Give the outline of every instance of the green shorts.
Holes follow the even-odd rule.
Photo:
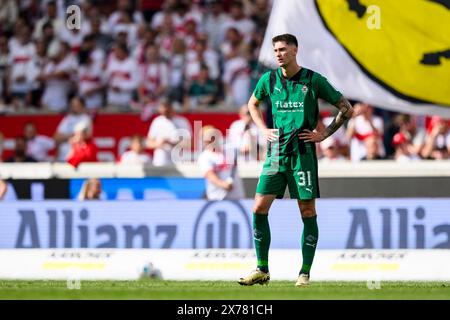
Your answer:
[[[268,157],[263,166],[263,170],[258,182],[256,190],[256,194],[269,195],[276,195],[279,199],[283,198],[287,186],[288,186],[291,199],[306,200],[314,199],[320,197],[318,178],[318,166],[316,152],[308,152],[308,153],[283,156],[278,157],[279,161],[274,158]]]

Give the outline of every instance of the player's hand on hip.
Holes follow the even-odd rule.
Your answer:
[[[277,129],[265,129],[264,133],[267,140],[271,142],[273,142],[279,139],[279,130]]]
[[[324,136],[323,132],[315,131],[311,131],[307,129],[306,128],[303,132],[299,133],[298,137],[306,142],[313,142],[315,143],[323,141],[325,138],[325,134]]]

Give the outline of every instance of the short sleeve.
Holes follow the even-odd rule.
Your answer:
[[[206,153],[202,153],[199,157],[197,163],[203,176],[207,176],[205,175],[210,171],[214,169],[213,163],[211,162]]]
[[[159,130],[158,125],[159,119],[157,118],[155,118],[150,125],[149,130],[147,136],[149,138],[154,139],[158,136],[158,132]]]
[[[269,85],[270,77],[270,72],[266,72],[266,73],[262,75],[257,84],[253,93],[254,96],[260,101],[264,100],[269,94],[269,89],[270,83]]]
[[[70,130],[69,129],[69,123],[67,116],[66,118],[65,116],[59,124],[56,131],[58,133],[67,135],[71,134]]]
[[[330,84],[326,78],[319,74],[318,73],[317,81],[318,93],[318,97],[328,102],[333,105],[334,105],[339,101],[342,96],[342,93],[337,90]]]

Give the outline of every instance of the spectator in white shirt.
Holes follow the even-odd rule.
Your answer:
[[[167,17],[172,16],[175,10],[176,2],[174,1],[164,1],[161,7],[161,10],[157,11],[151,18],[150,27],[154,30],[159,33],[163,27],[164,21]]]
[[[117,37],[120,34],[124,34],[127,44],[129,48],[133,49],[137,46],[138,40],[138,33],[139,25],[136,23],[134,23],[129,13],[122,13],[122,16],[118,23],[113,27],[112,32],[113,36]]]
[[[225,87],[226,97],[226,102],[228,106],[233,107],[238,107],[248,102],[250,94],[250,70],[248,62],[243,56],[239,55],[235,52],[232,52],[229,59],[225,62],[224,69],[223,79]]]
[[[103,49],[97,44],[96,40],[96,36],[93,34],[89,34],[85,36],[84,36],[82,44],[81,49],[86,50],[90,52],[90,56],[92,59],[94,63],[98,64],[103,67],[104,67],[106,55],[104,49]]]
[[[130,15],[132,22],[137,24],[141,24],[145,22],[144,18],[141,12],[136,10],[133,5],[133,1],[125,0],[119,0],[117,3],[117,10],[113,12],[110,16],[108,20],[109,30],[113,30],[116,25],[122,21],[124,15]]]
[[[366,150],[365,155],[361,160],[384,160],[385,158],[381,153],[379,149],[380,149],[380,140],[377,136],[373,135],[367,137],[364,141],[364,146]]]
[[[448,159],[450,156],[450,130],[448,121],[436,115],[432,117],[429,125],[428,132],[425,142],[425,144],[422,150],[421,155],[424,159],[432,159],[439,160]]]
[[[31,104],[31,91],[37,87],[37,83],[36,81],[39,71],[35,63],[34,58],[36,54],[36,47],[30,40],[30,29],[26,26],[21,26],[17,32],[16,41],[10,41],[9,46],[9,56],[8,60],[10,67],[8,73],[9,90],[13,99],[13,104],[16,109]]]
[[[366,103],[357,103],[355,106],[355,112],[353,118],[349,120],[347,130],[347,137],[351,139],[350,150],[351,161],[359,161],[367,155],[367,146],[371,146],[371,141],[367,144],[365,140],[374,137],[378,144],[377,152],[379,152],[379,156],[382,158],[386,155],[382,141],[382,137],[384,132],[384,124],[382,118],[373,114],[373,107]]]
[[[103,105],[104,75],[102,64],[102,60],[95,60],[94,55],[95,51],[92,51],[88,48],[83,47],[78,54],[79,67],[78,72],[78,95],[84,99],[87,109],[91,111],[98,111]]]
[[[420,157],[422,151],[425,145],[426,135],[426,130],[417,124],[417,116],[412,116],[405,114],[400,114],[395,117],[394,121],[398,128],[400,133],[402,133],[409,143],[409,152],[412,154]]]
[[[152,44],[148,46],[146,50],[145,63],[141,67],[141,77],[139,91],[139,97],[141,102],[145,105],[153,102],[165,94],[169,84],[169,72],[167,64],[161,60],[158,46]]]
[[[91,119],[86,110],[84,103],[82,99],[78,97],[71,98],[70,107],[70,111],[61,121],[58,126],[54,135],[54,139],[58,148],[56,157],[58,161],[66,161],[66,158],[70,150],[70,145],[68,142],[70,138],[74,135],[75,131],[75,127],[80,123],[91,123]]]
[[[41,38],[43,32],[43,28],[44,24],[48,22],[52,23],[53,27],[55,31],[55,34],[59,34],[64,27],[64,21],[60,18],[58,17],[58,13],[56,1],[50,1],[47,3],[46,10],[46,15],[44,16],[39,20],[37,22],[34,29],[33,38],[36,39]]]
[[[150,156],[145,152],[144,148],[143,137],[140,135],[134,135],[131,139],[131,145],[129,150],[123,153],[120,160],[120,164],[129,164],[133,165],[146,164],[151,163],[152,160]]]
[[[209,75],[213,80],[217,80],[220,76],[219,59],[217,52],[207,47],[207,37],[200,36],[196,41],[195,45],[193,50],[189,50],[186,55],[186,76],[188,81],[192,81],[196,79],[199,75],[202,64],[206,64],[209,71]]]
[[[173,50],[174,43],[177,38],[177,35],[174,26],[173,19],[171,14],[164,14],[162,24],[157,30],[157,35],[155,41],[160,47],[160,52],[162,57],[167,60],[172,59],[174,53]],[[184,41],[181,39],[179,39],[182,43],[184,47]]]
[[[140,32],[138,42],[136,48],[133,50],[132,55],[133,59],[137,62],[139,66],[145,64],[146,60],[146,52],[148,47],[152,45],[155,45],[155,41],[157,34],[157,33],[148,26],[144,25],[140,25]],[[159,52],[159,48],[158,46],[158,50]]]
[[[43,72],[40,77],[40,79],[44,84],[44,92],[42,98],[42,106],[52,111],[62,112],[67,110],[69,95],[72,90],[72,78],[76,73],[77,67],[77,63],[73,55],[71,54],[69,45],[62,42],[55,46],[50,48],[48,54],[51,60],[44,68]]]
[[[183,99],[184,93],[184,85],[186,65],[186,50],[185,45],[183,39],[177,38],[173,39],[172,54],[169,61],[170,64],[169,69],[170,70],[169,77],[169,92],[168,94],[172,100],[176,101],[178,107],[180,107]]]
[[[238,200],[245,197],[242,180],[239,176],[237,168],[237,160],[234,154],[234,148],[229,149],[224,145],[222,133],[212,126],[204,126],[201,131],[201,135],[204,148],[198,158],[198,164],[202,173],[206,180],[206,196],[208,200],[222,200],[226,199],[233,200]]]
[[[338,148],[337,152],[341,155],[345,157],[350,157],[350,151],[349,140],[346,134],[346,131],[344,127],[340,127],[333,135],[333,140],[337,141],[336,142],[336,147]],[[333,121],[334,117],[332,116],[326,116],[318,122],[318,126],[317,129],[319,130],[323,130]],[[318,151],[322,151],[323,149],[322,148]]]
[[[223,7],[223,2],[218,0],[213,0],[208,2],[206,6],[207,10],[206,15],[204,21],[203,28],[207,34],[212,46],[214,50],[219,51],[221,45],[224,39],[225,34],[224,33],[225,28],[224,24],[228,18],[228,14],[224,12]]]
[[[43,41],[46,47],[47,48],[48,48],[55,45],[55,42],[59,42],[60,41],[56,35],[54,29],[53,25],[51,22],[47,22],[43,25],[42,30],[42,37],[35,39],[35,41]]]
[[[178,159],[174,159],[175,156],[180,157],[179,153],[172,154],[172,151],[177,147],[176,151],[184,152],[180,160],[183,161],[185,157],[190,157],[190,150],[192,131],[190,124],[186,118],[175,114],[171,103],[172,102],[165,98],[160,103],[158,111],[161,114],[153,120],[149,128],[147,139],[147,148],[154,149],[153,158],[153,165],[158,166],[171,165],[178,161]]]
[[[1,3],[2,1],[0,8],[0,23],[2,26],[3,31],[10,31],[14,25],[14,23],[16,20],[18,16],[19,11],[18,4],[16,0],[2,0]]]
[[[2,110],[3,105],[4,101],[3,99],[5,95],[6,89],[4,85],[6,82],[7,73],[7,69],[9,64],[9,55],[8,40],[6,36],[0,36],[0,110]]]
[[[123,111],[129,110],[133,96],[138,86],[139,79],[138,74],[138,67],[136,61],[130,58],[128,49],[126,45],[122,43],[115,44],[113,55],[109,59],[106,71],[106,78],[108,91],[107,92],[107,105],[119,107]]]
[[[199,34],[197,30],[197,24],[195,20],[191,19],[190,19],[185,22],[183,29],[177,32],[181,38],[183,38],[184,41],[188,50],[194,50],[195,48],[196,41],[199,36]]]
[[[395,149],[394,159],[398,162],[406,162],[420,160],[420,156],[419,158],[416,154],[410,152],[411,149],[412,151],[412,145],[408,140],[404,134],[400,132],[399,132],[395,134],[393,138],[392,143]]]
[[[264,156],[264,152],[266,141],[263,133],[259,131],[257,125],[253,122],[246,104],[245,104],[240,107],[239,113],[240,119],[233,122],[228,131],[228,143],[236,149],[239,153],[238,159],[242,161],[256,161]]]
[[[320,160],[320,162],[324,163],[333,162],[346,161],[347,159],[341,154],[340,153],[340,148],[339,141],[334,137],[328,137],[328,138],[321,142],[320,146],[323,156]]]
[[[72,53],[75,54],[79,51],[82,45],[85,35],[82,30],[76,28],[71,30],[64,28],[59,36],[61,40],[62,41],[68,43],[70,47]]]
[[[33,122],[27,122],[24,127],[24,136],[27,141],[27,155],[41,162],[50,161],[54,159],[48,153],[55,148],[55,141],[51,138],[47,136],[38,134],[36,126]]]
[[[225,39],[221,45],[220,51],[225,61],[233,58],[237,55],[245,54],[247,50],[247,44],[243,41],[243,37],[237,28],[231,27],[226,31]]]
[[[255,29],[255,23],[245,15],[242,2],[238,1],[234,1],[230,7],[230,15],[223,25],[223,33],[231,27],[237,28],[244,37],[245,41],[249,41]]]
[[[95,43],[97,48],[101,49],[105,52],[109,52],[113,43],[114,39],[113,38],[109,33],[108,35],[108,30],[104,30],[103,27],[101,18],[97,16],[91,18],[90,23],[90,28],[88,34],[92,35],[94,38]]]
[[[268,22],[270,15],[272,2],[268,0],[264,0],[248,1],[248,0],[244,2],[246,9],[245,11],[251,19],[255,24],[257,29],[264,29]]]

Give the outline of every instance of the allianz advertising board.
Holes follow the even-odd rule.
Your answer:
[[[20,201],[0,203],[0,248],[191,248],[253,248],[252,225],[252,200],[210,202],[202,200],[149,200],[143,201]],[[450,198],[404,198],[400,199],[318,199],[317,204],[319,231],[318,249],[352,249],[445,248],[450,249]],[[303,225],[295,200],[276,200],[270,210],[271,248],[286,249],[299,248]]]

